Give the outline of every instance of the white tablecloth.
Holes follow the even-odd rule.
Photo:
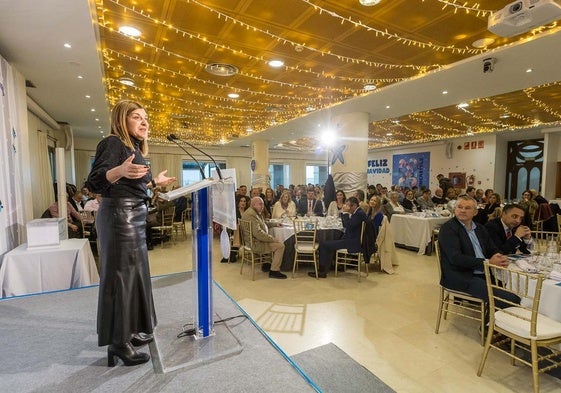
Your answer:
[[[61,241],[60,247],[54,248],[28,249],[27,244],[23,244],[5,254],[0,266],[0,294],[5,297],[81,287],[98,283],[99,279],[94,257],[87,239],[69,239]]]
[[[427,246],[432,241],[432,233],[435,228],[439,227],[451,218],[447,217],[422,217],[409,214],[393,214],[391,218],[390,225],[395,244],[400,244],[418,249],[418,254],[423,255]]]

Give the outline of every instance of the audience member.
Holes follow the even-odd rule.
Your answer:
[[[84,207],[84,211],[86,211],[97,212],[102,198],[101,194],[91,193],[90,195],[94,196],[94,198],[87,201]]]
[[[495,246],[484,226],[476,224],[472,219],[477,213],[477,202],[467,195],[458,197],[454,212],[455,216],[440,227],[439,238],[442,274],[440,283],[447,288],[467,293],[474,297],[488,301],[489,299],[484,272],[483,262],[487,260],[494,265],[508,267],[509,262],[506,256],[500,253],[500,249]],[[503,291],[498,291],[502,293],[503,298],[516,303],[520,302],[519,298]],[[498,303],[499,307],[504,306]]]
[[[324,212],[323,201],[316,199],[315,191],[313,187],[309,187],[307,190],[306,197],[301,199],[297,205],[297,213],[302,216],[324,216],[323,210]]]
[[[443,195],[443,191],[441,188],[437,188],[434,193],[436,194],[432,197],[432,199],[433,203],[437,205],[445,205],[449,202],[448,201]]]
[[[336,199],[330,203],[327,212],[327,216],[334,216],[339,217],[341,213],[346,201],[346,196],[343,190],[337,190],[335,195]]]
[[[435,205],[431,198],[431,193],[430,189],[426,188],[425,190],[424,188],[423,194],[418,198],[417,199],[418,206],[419,206],[421,210],[425,211],[426,210],[434,210],[435,206]]]
[[[413,190],[409,190],[405,193],[405,197],[402,203],[403,207],[405,210],[405,212],[409,213],[416,212],[420,210],[418,202],[415,199]]]
[[[401,214],[405,213],[405,210],[403,206],[399,203],[398,198],[398,193],[397,191],[393,191],[389,193],[389,199],[387,203],[382,205],[384,206],[382,207],[384,214],[389,218],[387,219],[391,221],[391,219],[392,215],[397,213]]]
[[[530,251],[533,247],[533,240],[531,236],[531,232],[529,227],[521,224],[523,218],[525,214],[524,210],[521,205],[512,204],[507,205],[503,208],[501,216],[490,220],[485,226],[490,236],[491,240],[500,250],[504,254],[515,254],[517,250],[524,254],[530,254]]]
[[[439,186],[443,191],[443,195],[448,195],[448,189],[453,188],[453,185],[450,179],[446,177],[442,174],[438,174],[436,177],[438,181],[439,185]]]
[[[284,190],[281,196],[278,201],[274,204],[272,212],[272,219],[278,219],[291,218],[295,217],[297,213],[296,211],[296,207],[295,203],[291,200],[291,194],[290,190]]]
[[[285,248],[284,243],[280,242],[268,233],[268,225],[277,226],[271,223],[267,224],[262,217],[262,212],[264,208],[264,201],[259,197],[253,197],[251,200],[251,206],[245,210],[241,218],[246,221],[250,222],[252,227],[253,245],[253,251],[259,253],[268,252],[272,252],[273,256],[269,274],[269,278],[282,279],[286,279],[287,276],[280,272],[284,250]],[[249,233],[243,232],[244,238],[249,238]]]
[[[355,197],[350,197],[346,201],[342,216],[344,231],[342,238],[338,240],[332,240],[320,242],[319,247],[319,259],[318,278],[325,278],[333,260],[334,252],[339,249],[346,249],[350,252],[357,252],[361,251],[361,246],[360,237],[362,229],[362,222],[366,222],[367,218],[366,214],[359,206],[359,200]],[[310,272],[307,274],[311,277],[316,278],[315,272]]]

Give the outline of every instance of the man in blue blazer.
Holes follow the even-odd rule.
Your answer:
[[[464,292],[486,301],[489,299],[484,274],[483,262],[487,260],[492,264],[500,266],[508,266],[509,262],[492,241],[485,227],[474,222],[473,218],[477,213],[477,202],[472,198],[466,195],[458,196],[454,211],[456,216],[443,224],[439,232],[439,239],[442,274],[440,283],[447,288]],[[514,295],[504,292],[504,298],[519,303],[520,299]]]
[[[492,241],[500,250],[504,254],[515,254],[517,250],[524,254],[530,254],[530,251],[533,247],[533,240],[531,236],[530,228],[521,224],[526,212],[522,206],[515,204],[511,204],[504,207],[501,216],[491,220],[485,225]]]
[[[336,240],[324,241],[319,244],[319,261],[318,278],[326,278],[327,272],[332,262],[334,252],[339,249],[346,249],[350,252],[359,252],[361,249],[360,237],[362,228],[362,222],[367,221],[367,215],[359,206],[359,200],[355,197],[351,197],[346,200],[341,216],[344,229],[344,233],[340,240]],[[316,278],[315,272],[310,272],[307,274],[311,277]]]

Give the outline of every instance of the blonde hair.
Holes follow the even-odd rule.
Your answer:
[[[113,108],[111,114],[111,130],[110,134],[116,136],[129,148],[134,151],[135,148],[127,128],[127,118],[135,109],[145,109],[140,103],[130,100],[120,100]],[[148,152],[148,143],[146,139],[140,142],[140,151],[144,157]]]

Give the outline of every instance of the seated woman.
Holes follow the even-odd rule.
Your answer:
[[[277,219],[292,218],[296,216],[296,206],[294,202],[291,198],[291,194],[289,190],[284,190],[280,198],[274,205],[272,211],[272,217],[270,218]]]
[[[478,213],[473,219],[476,223],[485,224],[492,219],[500,216],[502,212],[501,205],[501,196],[497,193],[491,193],[487,198],[487,202],[485,206],[481,209],[479,209]]]
[[[339,217],[339,216],[346,201],[346,196],[343,190],[337,190],[336,193],[336,200],[331,202],[329,205],[327,212],[327,216],[332,216]]]
[[[263,200],[264,202],[264,208],[263,213],[262,213],[264,218],[267,219],[272,217],[272,213],[273,207],[276,202],[275,194],[272,188],[268,187],[265,191],[265,196]]]
[[[518,203],[525,211],[525,217],[522,223],[530,228],[534,228],[534,220],[537,214],[538,204],[533,198],[532,192],[529,190],[525,190],[522,195],[522,197]]]
[[[369,207],[367,211],[367,215],[368,219],[372,220],[376,232],[377,234],[382,223],[384,216],[382,209],[381,199],[377,195],[372,195],[368,202]]]
[[[420,208],[418,203],[414,196],[414,192],[412,190],[408,190],[405,195],[405,197],[402,202],[403,207],[405,210],[405,212],[410,213],[420,211]]]
[[[387,203],[383,205],[382,209],[384,213],[388,218],[388,220],[391,220],[391,216],[396,213],[405,213],[405,210],[403,206],[399,203],[398,198],[399,194],[395,191],[390,192],[390,197]]]

